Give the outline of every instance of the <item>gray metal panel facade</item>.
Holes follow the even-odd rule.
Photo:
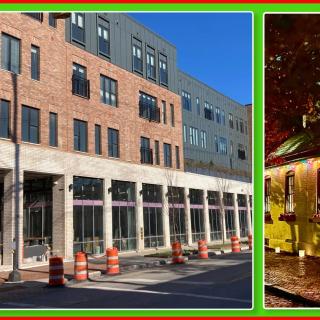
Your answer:
[[[179,94],[182,95],[182,90],[188,92],[191,96],[191,102],[192,110],[189,111],[182,108],[183,114],[183,124],[187,126],[187,142],[184,142],[184,158],[206,163],[212,161],[215,165],[225,167],[231,169],[230,162],[230,157],[232,160],[232,169],[244,171],[251,174],[251,161],[249,158],[249,132],[243,134],[236,130],[235,122],[235,118],[242,119],[245,125],[247,121],[247,111],[246,107],[221,94],[203,83],[179,70],[178,73],[178,86]],[[216,107],[220,107],[220,110],[225,110],[225,125],[217,123],[215,113],[214,120],[209,120],[204,117],[204,107],[205,101],[213,105],[214,112]],[[227,155],[218,153],[215,150],[214,138],[215,134],[218,138],[222,137],[227,139]],[[191,145],[189,131],[190,126],[198,129],[199,135],[199,141],[198,146]],[[238,159],[238,145],[239,143],[248,148],[246,160]],[[210,172],[205,168],[191,168],[186,166],[185,170],[187,171],[220,176],[214,172]],[[201,129],[207,132],[207,149],[201,147],[200,134]],[[234,129],[230,129],[228,117],[230,112],[233,116],[234,124]],[[200,103],[200,116],[197,111],[196,98],[199,97]],[[230,141],[233,141],[233,156],[230,155]],[[247,181],[248,178],[239,176],[237,179]],[[231,178],[233,175],[226,175]]]
[[[70,42],[77,46],[102,58],[128,71],[133,72],[132,61],[132,38],[134,37],[142,42],[143,70],[143,77],[147,79],[146,72],[146,49],[147,45],[155,49],[156,83],[159,84],[159,52],[167,56],[168,74],[168,89],[173,92],[177,93],[177,78],[176,55],[176,48],[164,39],[137,22],[126,14],[118,13],[85,13],[85,41],[84,45],[72,40],[71,33],[71,18],[66,19],[66,41]],[[110,24],[110,58],[99,55],[98,50],[98,34],[97,29],[99,16]]]

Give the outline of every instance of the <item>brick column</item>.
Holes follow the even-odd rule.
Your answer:
[[[250,209],[251,211],[250,203],[249,194],[246,195],[246,199],[247,215],[248,229],[248,233],[249,235],[252,234],[252,225],[251,216]]]
[[[236,235],[240,240],[240,231],[239,214],[237,198],[237,194],[235,192],[233,195],[234,211],[235,226],[236,230]]]
[[[143,211],[143,206],[142,195],[140,195],[140,191],[142,190],[142,183],[137,181],[136,186],[136,210],[137,238],[137,251],[140,252],[144,250],[144,230]]]
[[[12,241],[14,237],[14,192],[13,194],[14,188],[14,174],[13,170],[12,170],[5,174],[4,179],[4,195],[3,228],[3,265],[12,266],[13,262],[12,245]]]
[[[222,234],[222,242],[225,243],[227,238],[226,233],[226,227],[225,216],[225,212],[223,198],[223,193],[221,190],[219,193],[220,200],[219,198],[220,204],[221,216]]]
[[[209,216],[208,199],[208,192],[207,190],[203,190],[203,208],[204,220],[205,238],[207,242],[210,242],[211,239],[210,234],[210,225]]]
[[[163,217],[163,222],[164,242],[164,246],[168,248],[170,248],[170,231],[169,212],[169,203],[167,193],[168,195],[168,185],[167,187],[166,185],[162,187],[162,193]]]
[[[53,176],[52,199],[52,251],[60,256],[66,256],[66,229],[67,223],[65,213],[65,203],[66,195],[68,191],[68,187],[66,190],[65,180],[65,176]]]
[[[105,179],[104,182],[104,207],[103,222],[104,226],[103,230],[105,249],[113,247],[113,240],[112,219],[112,192],[111,190],[112,184],[110,179]]]
[[[73,226],[73,176],[72,174],[70,175],[66,175],[65,178],[65,258],[68,259],[73,259],[73,241],[74,237]],[[69,187],[72,186],[72,189]]]
[[[192,234],[191,221],[190,202],[190,198],[188,197],[189,193],[189,189],[188,188],[184,188],[185,209],[185,221],[187,236],[187,241],[188,245],[192,245]]]

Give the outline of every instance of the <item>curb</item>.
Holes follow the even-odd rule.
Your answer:
[[[286,289],[279,286],[274,285],[265,283],[265,291],[272,293],[279,297],[284,297],[293,301],[296,302],[304,304],[307,306],[312,307],[320,307],[320,301],[313,300],[302,296],[301,295],[294,292]]]

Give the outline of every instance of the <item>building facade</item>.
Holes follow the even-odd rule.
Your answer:
[[[203,237],[210,241],[227,241],[233,233],[245,238],[251,231],[251,184],[232,179],[214,178],[185,172],[183,141],[183,116],[177,82],[176,61],[176,49],[166,41],[123,14],[74,13],[63,19],[55,19],[55,14],[41,13],[0,14],[1,50],[0,93],[0,268],[11,268],[13,261],[12,249],[16,248],[18,265],[23,266],[46,261],[46,254],[49,250],[70,260],[79,249],[91,254],[103,254],[106,248],[115,245],[121,251],[141,251],[151,248],[169,247],[172,241],[177,240],[190,245]]]

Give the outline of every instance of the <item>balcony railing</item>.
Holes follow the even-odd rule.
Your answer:
[[[212,110],[205,108],[204,111],[204,115],[206,119],[213,120],[213,114]]]
[[[76,75],[73,75],[72,78],[72,92],[74,95],[78,95],[89,99],[90,97],[90,81],[84,78],[80,77]]]
[[[141,163],[152,164],[153,164],[153,153],[152,149],[148,148],[142,148],[140,149],[141,157]]]
[[[148,119],[150,121],[160,122],[160,110],[159,108],[146,103],[144,103],[140,101],[139,104],[139,115],[140,117]]]

